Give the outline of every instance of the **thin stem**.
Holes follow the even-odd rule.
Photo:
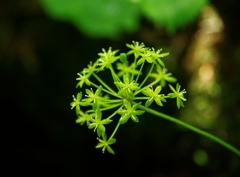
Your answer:
[[[141,72],[142,72],[143,67],[145,62],[145,60],[144,60],[139,71],[139,74],[138,74],[135,82],[137,83],[139,77]]]
[[[112,117],[117,114],[120,109],[122,109],[123,106],[119,107],[112,115],[110,115],[107,119],[113,118]]]
[[[151,74],[154,67],[154,63],[152,63],[152,65],[147,75],[143,81],[140,85],[139,87],[141,88],[145,82],[146,82],[149,77],[150,73]]]
[[[120,125],[119,121],[115,128],[113,132],[109,138],[109,140],[113,138],[117,131]],[[119,108],[119,109],[114,112],[114,116],[118,111],[118,110],[122,109],[123,105]]]
[[[102,91],[103,91],[111,95],[116,97],[121,98],[121,97],[116,94],[109,91],[103,88],[102,87]],[[98,85],[97,85],[90,81],[91,82],[91,86],[92,85],[97,88],[98,88]]]
[[[134,68],[136,68],[136,64],[137,58],[135,55],[134,60]],[[132,82],[134,78],[134,73],[132,73],[131,78],[130,82],[131,81]]]
[[[113,67],[112,68],[112,64],[110,68],[109,66],[109,68],[113,77],[113,80],[119,82],[120,80],[120,79],[117,75]]]
[[[112,95],[120,98],[115,91],[108,86],[105,82],[101,80],[101,78],[96,75],[98,74],[93,73],[93,75],[103,86],[107,88],[110,92],[107,92],[105,89],[104,91]]]
[[[117,131],[120,125],[119,121],[113,132],[109,138],[109,140],[113,138]]]
[[[140,100],[145,99],[149,99],[149,97],[134,97],[133,101],[134,100]]]
[[[116,82],[122,81],[120,79],[115,72],[112,66],[110,67],[109,68],[111,72],[112,77],[115,83]],[[120,90],[120,89],[116,84],[117,89]]]
[[[112,109],[121,105],[123,104],[121,103],[117,103],[119,104],[114,104],[104,108],[100,108],[101,111],[104,111]],[[96,112],[95,111],[91,109],[92,110],[87,110],[86,113],[92,112]]]
[[[233,152],[237,155],[240,156],[240,150],[239,150],[233,146],[217,137],[209,133],[199,129],[193,126],[183,122],[175,118],[165,114],[158,112],[154,110],[141,105],[139,105],[139,108],[149,113],[165,119],[180,125],[195,132],[208,138],[216,142]]]
[[[136,95],[146,88],[147,88],[154,85],[158,82],[159,82],[159,80],[155,80],[155,81],[145,86],[139,90],[138,89],[135,93],[134,91],[134,95]]]
[[[109,100],[106,100],[106,103],[118,103],[122,102],[122,99],[113,99]]]

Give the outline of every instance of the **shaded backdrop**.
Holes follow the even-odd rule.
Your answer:
[[[236,1],[211,1],[214,11],[205,8],[196,20],[178,30],[170,35],[163,26],[156,26],[147,18],[143,17],[139,18],[139,25],[134,32],[122,32],[117,38],[99,37],[89,37],[69,22],[51,19],[45,12],[43,6],[37,1],[23,0],[15,1],[0,1],[0,43],[1,115],[3,129],[3,159],[5,165],[12,168],[9,174],[15,173],[28,175],[83,176],[144,176],[148,177],[197,176],[236,177],[240,175],[240,159],[231,152],[205,138],[159,118],[147,115],[141,116],[139,124],[128,122],[116,133],[117,143],[113,145],[116,155],[103,154],[94,148],[97,142],[95,134],[85,126],[80,126],[75,123],[75,112],[70,109],[70,102],[79,89],[75,89],[77,72],[81,71],[91,60],[97,59],[97,54],[104,48],[120,49],[126,51],[125,43],[131,43],[132,40],[144,42],[147,46],[151,46],[169,51],[171,55],[166,59],[166,64],[170,71],[177,77],[183,88],[188,89],[188,101],[183,109],[177,110],[174,102],[169,102],[160,111],[177,117],[198,127],[206,130],[240,148],[240,96],[239,92],[240,88],[240,39],[239,12],[240,4]],[[207,14],[215,14],[214,18],[221,19],[211,26],[211,22],[205,20],[209,18]],[[201,164],[201,157],[196,157],[196,152],[203,152],[207,157],[206,162]],[[222,27],[215,28],[221,21]]]

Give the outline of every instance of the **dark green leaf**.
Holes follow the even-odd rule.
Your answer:
[[[74,0],[39,0],[44,8],[46,13],[50,15],[51,17],[59,20],[63,20],[71,22],[77,26],[81,31],[91,36],[96,37],[103,37],[114,38],[124,31],[128,32],[132,32],[136,30],[138,26],[139,22],[139,10],[137,4],[127,0]]]
[[[144,0],[142,1],[141,2],[141,6],[144,14],[151,20],[155,23],[161,25],[165,26],[167,30],[170,34],[174,33],[178,28],[182,27],[191,22],[195,19],[200,12],[203,6],[207,4],[208,0]]]

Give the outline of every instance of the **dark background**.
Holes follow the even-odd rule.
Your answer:
[[[132,40],[145,42],[149,46],[168,46],[168,50],[174,53],[175,47],[172,42],[184,36],[184,43],[178,42],[180,52],[175,52],[176,65],[171,72],[177,77],[183,88],[188,87],[191,77],[184,68],[181,61],[186,54],[193,36],[197,29],[197,21],[180,30],[173,36],[167,35],[164,29],[154,29],[151,23],[143,18],[140,29],[135,34],[122,34],[121,38],[115,40],[90,38],[81,33],[72,25],[66,22],[56,21],[45,15],[41,6],[35,1],[0,1],[0,72],[1,88],[0,92],[2,129],[3,140],[2,145],[5,151],[2,151],[4,167],[9,175],[14,173],[33,176],[37,175],[54,176],[128,176],[169,177],[192,176],[235,177],[240,176],[240,159],[234,154],[214,142],[207,146],[203,146],[201,142],[207,140],[199,135],[179,127],[172,123],[150,115],[141,116],[140,121],[137,125],[131,121],[120,128],[116,135],[117,143],[113,145],[116,155],[104,154],[94,148],[97,142],[95,134],[85,126],[80,126],[75,123],[76,115],[69,107],[73,97],[79,90],[75,89],[77,72],[81,71],[91,60],[96,60],[101,49],[111,46],[115,49],[121,49],[126,51],[125,43],[131,43]],[[224,34],[225,38],[218,50],[221,59],[219,63],[219,80],[224,87],[218,102],[221,106],[220,120],[228,135],[227,141],[240,149],[240,76],[240,25],[239,18],[240,2],[232,1],[215,0],[210,2],[215,6],[225,25]],[[207,165],[199,166],[193,161],[193,153],[200,148],[204,148],[209,157]],[[163,112],[178,117],[181,113],[174,104],[169,103],[169,107],[164,108]],[[214,128],[206,130],[214,134],[218,131],[218,122],[216,120]],[[184,109],[188,109],[187,105]]]

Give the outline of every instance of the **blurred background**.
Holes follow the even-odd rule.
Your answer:
[[[219,177],[240,177],[240,158],[225,148],[199,135],[160,118],[145,114],[141,116],[138,124],[130,121],[119,129],[116,135],[117,143],[113,145],[116,155],[104,154],[94,148],[97,143],[96,134],[85,126],[81,126],[75,123],[76,118],[75,111],[71,111],[70,106],[72,95],[76,95],[81,89],[75,89],[77,73],[83,69],[90,61],[95,61],[103,48],[120,49],[122,53],[127,51],[125,44],[134,41],[144,42],[149,47],[162,48],[164,52],[171,52],[164,60],[168,69],[178,80],[182,87],[187,89],[185,107],[179,110],[176,108],[175,101],[168,101],[163,108],[156,108],[162,112],[177,117],[183,121],[214,134],[220,138],[240,149],[240,27],[239,16],[240,2],[236,0],[225,1],[221,0],[176,0],[172,1],[162,0],[93,0],[89,1],[79,0],[1,0],[0,5],[0,42],[1,116],[3,131],[3,164],[13,170],[7,171],[8,175],[15,173],[26,175],[83,176],[110,176],[179,177],[200,177],[204,176]]]

